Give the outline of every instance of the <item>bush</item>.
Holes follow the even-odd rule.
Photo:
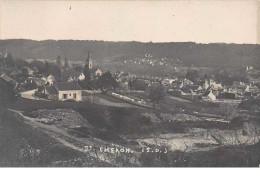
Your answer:
[[[42,93],[36,92],[35,91],[35,96],[40,97],[38,98],[48,99],[48,95]]]

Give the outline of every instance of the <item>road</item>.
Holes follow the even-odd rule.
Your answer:
[[[168,98],[179,101],[180,102],[192,102],[192,101],[182,98],[174,96],[168,96]]]
[[[127,148],[116,144],[112,144],[99,139],[93,137],[87,138],[79,138],[68,134],[66,130],[59,128],[54,125],[48,125],[37,122],[39,119],[26,116],[20,111],[9,109],[7,110],[14,112],[24,120],[23,122],[33,127],[41,130],[54,139],[61,143],[65,146],[83,153],[85,153],[91,156],[100,160],[116,166],[120,166],[116,160],[118,156],[122,156],[123,159],[126,154],[108,153],[103,153],[99,151],[99,147],[108,147]],[[88,146],[97,147],[96,150],[90,151],[86,151],[85,146]],[[135,153],[131,154],[133,158],[134,155],[136,157],[140,154],[137,152],[133,152]],[[135,157],[134,159],[130,159],[130,161],[133,160],[132,164],[133,163],[139,163],[136,159]]]
[[[107,106],[120,107],[131,107],[129,108],[133,107],[137,107],[138,106],[130,105],[132,104],[121,102],[123,103],[113,102],[100,97],[96,96],[94,98],[94,101],[92,101],[93,103]]]
[[[135,108],[139,107],[126,102],[113,102],[98,95],[99,94],[101,93],[96,91],[91,91],[85,90],[83,91],[86,92],[90,95],[87,95],[90,97],[90,101],[93,103],[101,105],[109,106],[118,107],[130,107],[128,108],[135,107]]]
[[[37,89],[35,89],[26,91],[20,93],[22,98],[30,99],[35,100],[40,100],[49,101],[46,99],[40,98],[36,96],[35,95],[35,91],[36,93]]]

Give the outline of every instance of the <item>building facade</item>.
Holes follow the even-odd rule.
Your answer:
[[[82,101],[82,90],[80,86],[78,84],[74,83],[58,82],[59,83],[54,83],[54,84],[50,86],[46,86],[38,89],[38,92],[44,94],[48,99],[55,100],[65,101],[68,100]]]

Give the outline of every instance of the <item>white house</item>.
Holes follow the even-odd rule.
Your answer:
[[[43,88],[41,88],[37,91],[46,95],[47,95],[48,98],[54,100],[58,100],[62,101],[69,100],[82,101],[82,91],[81,87],[77,84],[75,83],[57,82],[50,86],[46,86]]]
[[[85,77],[84,73],[81,73],[78,78],[78,80],[82,81],[86,78]]]
[[[221,89],[222,87],[223,86],[219,83],[214,82],[216,81],[212,81],[210,84],[210,86],[214,89]]]
[[[62,100],[62,101],[71,99],[77,101],[81,101],[82,99],[82,91],[81,87],[77,84],[73,83],[68,83],[61,82],[53,84],[53,85],[57,92],[58,96],[58,100]]]
[[[95,76],[101,76],[102,74],[102,73],[101,69],[98,68],[95,72]]]
[[[253,69],[253,66],[247,66],[246,69],[248,71]]]
[[[52,85],[54,82],[55,81],[55,77],[52,75],[50,75],[46,78],[44,77],[40,78],[45,81],[45,84],[50,85]]]
[[[202,97],[203,100],[214,101],[216,100],[216,96],[212,91],[211,89],[210,91],[206,92]]]
[[[185,78],[183,81],[184,86],[185,85],[189,84],[193,84],[193,82],[188,79]]]
[[[28,74],[29,76],[33,76],[35,71],[32,69],[28,67],[23,67],[26,69],[27,69]]]

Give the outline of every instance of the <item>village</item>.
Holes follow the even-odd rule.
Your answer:
[[[101,146],[96,148],[100,149],[111,142],[115,147],[128,148],[135,152],[142,151],[147,148],[153,148],[159,144],[170,152],[180,151],[185,152],[192,152],[212,150],[217,147],[244,144],[251,145],[258,142],[254,139],[259,136],[257,132],[258,127],[253,122],[258,120],[260,95],[259,84],[259,71],[252,66],[242,67],[238,75],[226,70],[212,70],[204,71],[198,67],[187,66],[179,58],[156,58],[146,54],[140,59],[144,64],[128,59],[118,62],[134,69],[137,66],[147,66],[153,68],[168,66],[172,67],[173,71],[172,75],[160,76],[149,74],[137,74],[119,69],[115,71],[105,70],[97,60],[93,60],[90,53],[86,52],[86,59],[82,61],[83,66],[58,55],[54,61],[40,59],[26,60],[12,58],[11,53],[1,53],[1,68],[0,81],[3,92],[16,97],[16,102],[10,105],[9,110],[25,120],[29,125],[40,128],[47,132],[51,132],[62,144],[72,146],[77,149],[82,149],[86,140],[93,147],[91,138],[95,137]],[[59,140],[61,131],[64,135],[63,140]],[[234,137],[239,141],[233,141]],[[135,155],[137,159],[140,155]]]
[[[144,179],[151,180],[149,176],[155,179],[184,178],[189,174],[193,180],[198,172],[198,179],[208,179],[212,177],[218,179],[230,177],[236,180],[257,177],[253,172],[246,173],[229,171],[201,173],[196,169],[191,173],[175,172],[174,167],[230,167],[260,167],[260,35],[256,27],[260,28],[259,17],[260,1],[163,1],[43,1],[16,1],[0,0],[0,139],[0,168],[9,170],[1,176],[9,179],[15,176],[21,179],[23,171],[26,179],[54,177],[64,180],[63,176],[69,179],[84,177],[91,178],[108,178],[110,171],[113,178],[141,179],[143,174]],[[169,167],[169,174],[154,171],[146,173],[144,169],[137,173],[114,173],[110,169],[116,167],[131,167],[131,169],[145,167]],[[53,167],[72,168],[73,172],[66,171],[59,174],[57,170],[45,173],[34,171],[27,173],[24,168],[48,169]],[[9,167],[22,167],[22,172],[10,174]],[[110,167],[109,172],[102,173],[94,167]],[[75,169],[80,168],[80,172]]]
[[[221,102],[238,104],[245,100],[252,99],[260,99],[260,92],[259,88],[260,78],[252,78],[260,74],[260,72],[251,66],[245,67],[245,72],[247,76],[244,80],[237,81],[232,79],[229,83],[224,84],[214,79],[206,74],[202,77],[200,77],[197,70],[187,69],[186,75],[183,77],[174,76],[170,77],[155,77],[148,75],[137,75],[130,72],[124,72],[119,70],[114,72],[102,72],[102,68],[93,67],[93,61],[88,53],[84,69],[81,65],[69,64],[67,58],[62,61],[59,55],[55,64],[35,60],[30,63],[25,62],[24,66],[18,65],[8,61],[10,55],[1,53],[2,58],[7,60],[2,61],[1,68],[1,80],[13,85],[17,92],[19,92],[22,96],[32,92],[32,98],[41,98],[49,100],[59,100],[63,101],[70,100],[81,101],[93,99],[93,94],[98,94],[103,93],[107,95],[102,97],[110,96],[134,104],[148,107],[152,105],[152,98],[147,97],[149,87],[154,86],[162,86],[169,97],[192,101],[206,101],[216,103],[221,103]],[[146,63],[153,66],[169,65],[165,62],[174,62],[173,64],[178,64],[175,69],[183,65],[179,59],[175,60],[171,59],[163,58],[159,60],[152,58],[152,55],[146,54],[140,61],[134,60],[124,60],[123,63],[131,63],[135,64]]]

